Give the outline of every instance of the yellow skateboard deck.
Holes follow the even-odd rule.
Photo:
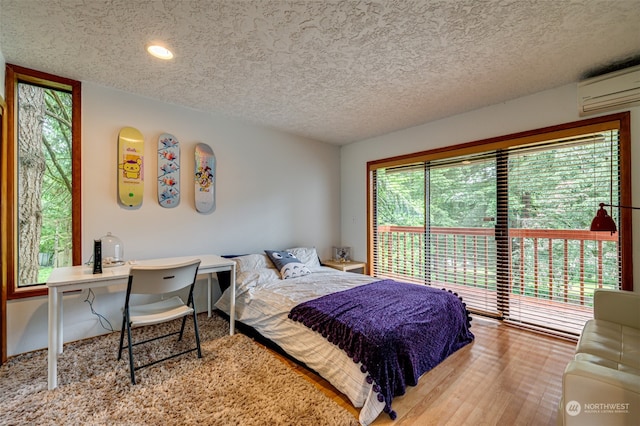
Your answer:
[[[118,194],[120,203],[127,207],[137,207],[141,205],[143,200],[144,184],[144,139],[142,134],[137,129],[130,127],[125,127],[120,130],[118,141]]]

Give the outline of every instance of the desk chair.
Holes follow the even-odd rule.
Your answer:
[[[125,327],[128,335],[129,366],[132,384],[136,385],[135,374],[136,370],[197,350],[198,358],[202,358],[196,312],[193,297],[193,292],[200,260],[196,259],[185,263],[163,266],[131,266],[128,282],[125,304],[123,310],[123,321],[121,331],[118,361],[122,357]],[[187,317],[189,315],[193,316],[196,347],[192,348],[140,366],[134,366],[133,346],[139,345],[163,338],[178,334],[178,342],[182,339]],[[183,317],[180,330],[134,343],[132,339],[132,328],[157,324]],[[189,293],[186,305],[178,295],[149,304],[135,305],[130,303],[132,294],[166,294],[180,290],[189,286]]]

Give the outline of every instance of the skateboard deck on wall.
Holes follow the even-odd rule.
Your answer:
[[[207,213],[215,210],[215,180],[216,162],[214,154],[210,146],[200,143],[195,146],[195,206],[197,211],[201,213]]]
[[[180,201],[180,151],[179,142],[175,136],[167,133],[162,133],[158,140],[158,201],[161,207],[172,208],[177,206]]]
[[[139,130],[131,127],[125,127],[120,130],[118,141],[118,197],[121,204],[128,207],[137,207],[141,205],[143,200],[144,186],[144,139]]]

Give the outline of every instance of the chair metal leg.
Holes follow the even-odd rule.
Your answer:
[[[132,385],[136,385],[135,376],[135,372],[133,356],[133,352],[132,348],[133,346],[131,330],[131,324],[127,317],[126,323],[128,338],[128,342],[129,360],[131,380]]]
[[[199,330],[197,322],[197,315],[194,308],[193,316],[194,324],[194,330],[196,341],[198,358],[202,358],[201,349],[200,343]]]
[[[123,348],[124,335],[125,327],[125,323],[126,319],[124,315],[123,316],[122,326],[121,328],[120,341],[118,355],[118,360],[121,360],[121,356]]]
[[[186,320],[186,316],[183,316],[182,321],[182,323],[179,335],[178,341],[181,341],[183,336],[183,333],[185,328]]]

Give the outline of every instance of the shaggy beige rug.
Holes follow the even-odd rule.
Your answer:
[[[198,359],[195,352],[136,371],[137,385],[131,385],[126,350],[121,361],[116,361],[119,332],[66,345],[58,363],[59,387],[51,391],[47,390],[47,351],[43,350],[11,358],[0,370],[0,425],[69,425],[196,425],[358,425],[358,420],[264,349],[242,334],[228,335],[228,322],[216,316],[209,318],[200,314],[199,319],[203,358]],[[173,337],[134,348],[134,359],[143,363],[177,347]],[[143,334],[160,333],[170,326],[179,327],[176,322],[148,328]],[[194,342],[192,330],[189,326],[183,339],[184,344]],[[134,330],[134,342],[141,336],[140,330]]]

